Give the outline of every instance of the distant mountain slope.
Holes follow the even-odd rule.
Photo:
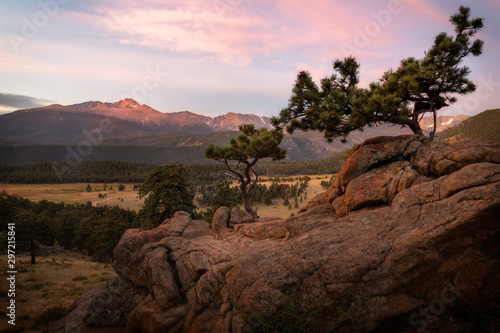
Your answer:
[[[103,138],[116,138],[134,137],[148,135],[149,131],[137,124],[116,118],[112,118],[94,114],[81,114],[62,111],[55,107],[34,111],[30,110],[24,111],[18,111],[0,116],[0,139],[3,145],[11,143],[14,144],[59,144],[76,143],[81,140],[86,139],[85,133],[96,131],[103,134]]]
[[[98,101],[91,101],[67,106],[57,105],[18,111],[0,116],[0,160],[0,164],[7,165],[41,162],[60,161],[67,157],[67,146],[78,148],[78,144],[86,144],[97,138],[99,142],[92,142],[91,152],[83,154],[82,160],[113,160],[133,162],[162,164],[176,161],[186,164],[205,162],[204,150],[209,144],[228,145],[230,138],[238,136],[238,127],[242,124],[254,124],[257,128],[264,127],[271,128],[270,118],[249,114],[228,113],[214,118],[201,115],[188,111],[162,113],[146,105],[141,105],[131,98],[112,103],[105,103]],[[374,136],[391,136],[411,133],[410,129],[388,124],[381,124],[350,133],[345,144],[339,138],[330,143],[325,140],[321,132],[296,132],[292,135],[286,134],[281,145],[287,152],[287,161],[310,160],[318,160],[350,148],[354,145]],[[437,116],[437,131],[462,121],[468,116]],[[421,124],[425,130],[433,126],[432,117],[424,117]],[[104,121],[113,130],[103,131],[100,127]]]
[[[160,112],[146,105],[142,105],[131,99],[126,99],[113,103],[105,103],[98,101],[92,101],[66,106],[56,104],[44,107],[25,110],[21,110],[0,116],[0,139],[19,144],[51,144],[56,141],[61,144],[74,142],[85,139],[81,134],[83,130],[90,131],[95,128],[95,120],[102,119],[95,116],[105,117],[114,120],[120,120],[117,124],[117,131],[106,139],[126,136],[130,138],[179,134],[208,134],[213,132],[238,130],[240,124],[254,124],[257,128],[270,127],[270,118],[244,114],[230,113],[213,118],[186,111],[167,113]]]
[[[168,113],[162,113],[146,105],[142,105],[132,99],[126,99],[113,103],[105,103],[98,101],[91,101],[67,106],[57,105],[18,111],[0,116],[0,140],[14,144],[70,144],[86,139],[84,131],[88,132],[98,129],[98,123],[105,118],[113,122],[114,133],[108,133],[103,137],[112,145],[138,145],[173,146],[162,142],[167,136],[188,134],[198,136],[223,131],[237,131],[240,124],[252,124],[259,128],[263,127],[272,128],[269,117],[246,114],[230,113],[212,118],[187,111]],[[397,135],[408,130],[400,131],[397,126],[390,129],[382,129],[384,125],[373,131],[370,127],[364,132],[354,132],[348,137],[356,143],[372,135]],[[463,120],[468,116],[449,117],[445,116],[438,116],[438,132]],[[309,133],[305,136],[297,135],[300,141],[311,139],[316,142],[322,136]],[[425,130],[432,128],[433,123],[431,117],[422,118],[422,125]],[[334,150],[339,151],[344,149],[339,147]],[[118,138],[123,139],[123,143],[119,142]],[[173,141],[167,138],[166,142]]]
[[[264,127],[268,128],[272,128],[271,122],[269,117],[258,116],[251,114],[245,114],[231,113],[231,112],[224,115],[218,116],[207,122],[208,125],[215,131],[225,131],[238,130],[240,124],[254,124],[258,128]]]
[[[339,138],[330,143],[324,138],[322,133],[314,131],[304,132],[297,131],[292,135],[286,133],[280,146],[287,150],[287,160],[315,160],[328,157],[335,153],[348,149],[370,137],[386,135],[390,136],[406,134],[410,134],[412,132],[407,128],[385,124],[378,127],[368,127],[361,131],[354,132],[349,135],[346,143],[342,143]],[[241,132],[237,131],[221,131],[203,135],[192,135],[188,134],[172,135],[163,135],[152,137],[140,137],[124,139],[105,140],[102,145],[115,146],[144,146],[167,147],[200,147],[205,148],[211,144],[225,146],[229,144],[230,139],[235,137]]]
[[[146,163],[162,165],[170,163],[178,162],[186,165],[191,164],[209,163],[208,159],[204,156],[205,147],[155,147],[133,146],[92,146],[89,154],[78,154],[78,145],[19,145],[17,146],[0,146],[0,165],[20,165],[47,162],[56,162],[59,169],[64,170],[76,165],[81,161],[117,161],[137,163]]]
[[[17,165],[57,161],[69,161],[73,163],[80,161],[106,161],[110,160],[137,163],[168,164],[174,162],[179,162],[186,165],[195,164],[205,164],[211,162],[204,154],[206,148],[209,144],[228,145],[231,137],[235,137],[240,133],[236,131],[224,131],[203,135],[190,135],[186,134],[174,135],[165,135],[153,137],[119,138],[103,141],[102,144],[89,146],[88,152],[83,155],[76,153],[80,150],[76,144],[60,145],[0,145],[0,165]],[[321,133],[315,132],[299,132],[292,135],[286,134],[281,146],[287,150],[287,161],[316,160],[329,157],[336,153],[346,150],[370,137],[381,135],[397,135],[410,133],[408,129],[383,125],[379,127],[373,127],[361,132],[352,133],[348,138],[348,142],[344,144],[339,140],[329,143],[323,138]]]
[[[490,110],[487,110],[466,120],[454,127],[448,129],[438,135],[437,139],[448,142],[470,141],[474,140],[491,141],[500,142],[500,109],[494,109]]]
[[[457,125],[467,119],[471,117],[467,115],[460,115],[456,116],[436,116],[437,129],[437,133],[441,132],[447,129]],[[421,119],[420,124],[421,127],[424,132],[429,133],[432,131],[434,124],[432,116],[426,116]]]

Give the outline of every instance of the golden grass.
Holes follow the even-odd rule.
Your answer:
[[[38,256],[36,265],[30,265],[30,256],[20,255],[16,257],[16,293],[15,297],[16,305],[16,328],[25,327],[24,332],[39,332],[46,327],[36,327],[37,322],[46,322],[43,317],[52,311],[60,311],[68,308],[70,304],[84,292],[116,275],[109,264],[91,262],[89,257],[70,252],[66,252],[45,256]],[[3,254],[0,265],[0,317],[6,318],[6,308],[10,299],[7,295],[8,286],[7,281],[7,258]],[[0,332],[7,331],[13,328],[3,318],[0,322]]]
[[[0,184],[0,192],[5,190],[9,194],[14,194],[27,199],[35,201],[46,200],[54,202],[77,203],[85,203],[89,201],[96,206],[105,206],[103,205],[113,206],[117,205],[122,208],[138,211],[142,208],[144,199],[138,199],[138,191],[133,191],[133,184],[125,184],[125,191],[118,191],[118,183],[107,184],[107,190],[103,191],[103,183],[91,183],[92,192],[86,192],[87,183],[71,183],[69,184],[24,184],[20,185],[6,184]],[[99,198],[98,194],[107,195],[103,198]],[[109,190],[112,186],[113,190]]]
[[[298,199],[298,208],[295,208],[295,198],[288,199],[292,207],[290,210],[288,206],[283,205],[284,199],[273,199],[273,204],[268,206],[262,203],[257,204],[254,208],[257,208],[258,215],[261,217],[275,217],[288,218],[292,214],[296,215],[299,210],[311,199],[318,194],[325,191],[320,185],[321,181],[329,181],[331,177],[331,173],[330,175],[319,175],[309,176],[311,179],[308,184],[308,188],[306,189],[307,197],[305,197],[303,193]],[[273,183],[267,178],[262,178],[263,182],[259,182],[259,184],[264,184],[268,187]],[[291,185],[297,183],[298,181],[290,182],[282,182],[282,183]],[[301,176],[290,176],[294,179]],[[302,202],[300,202],[300,197],[302,197]]]
[[[138,192],[133,190],[133,184],[125,184],[126,188],[125,191],[118,191],[118,183],[107,184],[108,190],[102,191],[103,183],[92,183],[93,192],[86,192],[87,183],[74,183],[72,184],[24,184],[20,185],[4,184],[0,184],[0,191],[4,190],[9,194],[15,194],[21,197],[35,201],[46,200],[55,202],[76,203],[85,203],[89,201],[96,206],[118,206],[122,208],[138,211],[143,207],[144,199],[138,199]],[[323,191],[320,185],[321,181],[328,181],[332,175],[316,175],[310,176],[311,180],[307,189],[307,198],[302,195],[303,202],[299,202],[299,208],[295,208],[294,197],[290,201],[292,208],[283,205],[283,199],[274,199],[272,205],[268,206],[261,203],[255,206],[258,210],[259,217],[278,217],[285,218],[289,217],[292,213],[295,214],[312,198]],[[270,177],[261,177],[259,184],[264,184],[269,187],[271,184]],[[99,193],[103,195],[106,194],[105,198],[98,198]],[[298,181],[290,182],[281,182],[287,184],[294,184]],[[291,178],[295,179],[302,176],[291,176]],[[199,207],[203,210],[207,207]],[[113,190],[108,189],[113,186]]]
[[[254,204],[252,208],[257,209],[258,217],[265,218],[275,217],[284,218],[289,218],[292,214],[296,215],[299,210],[311,199],[318,194],[325,191],[321,186],[321,181],[329,181],[332,175],[330,174],[326,174],[322,175],[317,175],[309,176],[311,179],[308,184],[308,188],[306,189],[307,195],[302,194],[298,198],[298,208],[295,208],[295,198],[288,199],[291,205],[291,209],[283,204],[284,200],[282,199],[273,199],[272,205],[266,205],[262,203]],[[265,185],[269,188],[271,186],[273,177],[260,177],[258,184]],[[288,178],[295,179],[291,182],[283,181],[280,183],[293,185],[299,182],[296,178],[304,176],[289,176]],[[237,185],[234,181],[230,184],[233,186]],[[200,207],[201,211],[208,207]],[[239,209],[244,209],[242,205]],[[302,203],[300,200],[302,197]]]

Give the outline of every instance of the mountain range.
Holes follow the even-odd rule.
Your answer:
[[[81,158],[87,160],[101,160],[112,159],[133,162],[145,162],[161,164],[172,162],[179,162],[187,164],[209,162],[204,156],[204,150],[209,144],[228,145],[230,137],[236,137],[239,124],[253,124],[258,128],[272,128],[269,117],[250,114],[229,113],[215,117],[209,117],[188,111],[164,113],[131,99],[125,99],[114,103],[94,101],[65,106],[57,104],[12,112],[0,116],[0,150],[1,164],[21,164],[39,162],[62,161],[67,157],[67,146],[78,148],[78,144],[93,142],[92,151]],[[364,131],[350,133],[347,143],[341,143],[340,139],[328,143],[319,132],[297,132],[292,135],[285,135],[281,146],[288,151],[287,160],[311,160],[324,158],[349,148],[372,136],[410,134],[410,129],[382,123],[380,126],[367,127]],[[438,132],[455,125],[469,117],[468,116],[437,116]],[[432,128],[433,122],[431,117],[423,117],[421,124],[424,130]],[[134,152],[133,157],[126,152]]]

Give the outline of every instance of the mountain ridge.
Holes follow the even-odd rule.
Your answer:
[[[79,144],[89,144],[89,140],[97,140],[93,145],[92,153],[80,157],[84,160],[103,160],[107,155],[114,156],[127,150],[123,147],[130,147],[136,156],[121,156],[120,160],[132,162],[152,162],[157,163],[174,162],[178,159],[182,159],[183,163],[193,163],[204,160],[204,148],[210,144],[227,145],[230,138],[238,135],[238,127],[242,124],[253,124],[258,128],[263,127],[272,128],[269,117],[250,114],[241,114],[232,112],[214,117],[200,115],[187,110],[169,113],[163,113],[132,99],[125,99],[114,103],[91,101],[66,106],[55,104],[44,107],[17,111],[0,116],[0,146],[1,164],[8,165],[24,162],[28,163],[60,161],[65,159],[65,145],[77,148]],[[410,129],[390,124],[380,124],[350,133],[345,145],[339,138],[330,143],[325,140],[322,133],[313,131],[307,132],[297,131],[292,135],[286,133],[281,146],[288,151],[286,160],[318,160],[348,149],[370,137],[403,135],[411,133]],[[462,116],[437,116],[438,132],[460,121]],[[36,152],[36,145],[44,145],[45,157]],[[173,154],[179,156],[149,156],[153,151],[157,154]],[[101,130],[102,124],[107,124],[108,131]],[[151,150],[152,147],[163,147],[163,150]],[[427,123],[432,122],[430,117],[422,120]],[[28,158],[29,154],[38,158]]]
[[[178,129],[182,132],[197,132],[237,130],[239,125],[243,123],[252,123],[258,128],[271,126],[269,117],[230,112],[224,115],[220,115],[215,117],[210,117],[202,115],[186,110],[174,112],[161,112],[145,104],[141,104],[131,98],[127,98],[113,103],[97,101],[89,101],[65,106],[57,104],[31,109],[15,111],[31,111],[35,112],[50,109],[56,109],[74,113],[78,112],[101,115],[142,124],[148,126],[156,131]]]
[[[171,131],[202,134],[212,132],[238,130],[239,125],[244,124],[252,124],[259,128],[263,127],[271,128],[271,118],[266,116],[261,116],[253,114],[244,114],[231,112],[213,117],[201,115],[187,110],[174,112],[161,112],[145,104],[141,104],[131,98],[127,98],[116,102],[89,101],[65,106],[60,104],[54,104],[43,107],[28,109],[23,109],[7,114],[11,116],[23,112],[38,112],[46,110],[57,110],[63,112],[92,114],[115,118],[139,124],[148,130],[158,133],[167,131]],[[457,116],[437,116],[438,132],[455,125],[470,117],[465,115],[459,115]],[[421,125],[424,131],[430,131],[433,125],[431,117],[424,117],[421,121]],[[0,120],[6,118],[1,118],[6,115],[1,115]]]

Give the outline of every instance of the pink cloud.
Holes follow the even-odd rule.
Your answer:
[[[442,24],[448,24],[450,16],[453,13],[446,14],[439,12],[435,3],[429,1],[421,0],[417,1],[411,0],[407,0],[408,6],[410,6],[414,12],[419,12],[423,15],[412,14],[419,17],[426,17],[422,20],[416,20],[415,23],[419,25],[425,24],[429,24],[429,19]]]
[[[373,12],[388,11],[388,2],[379,5],[371,2],[359,2],[283,0],[272,2],[261,0],[250,1],[221,0],[207,1],[197,0],[186,2],[172,0],[168,1],[153,0],[138,3],[130,0],[125,0],[117,4],[111,1],[100,2],[90,13],[75,13],[76,18],[94,26],[96,30],[114,42],[139,45],[191,56],[200,59],[211,58],[220,62],[241,66],[250,64],[258,57],[271,55],[282,52],[291,55],[298,53],[314,60],[325,62],[348,55],[342,47],[345,43],[356,46],[357,34],[359,30],[370,29],[376,21]],[[386,48],[400,42],[398,32],[393,26],[380,26],[375,35],[371,33],[369,43],[356,48],[358,57],[387,57],[395,52]],[[441,23],[448,20],[448,16],[437,11],[433,5],[424,1],[400,0],[399,4],[403,11],[401,15],[409,18],[407,25],[421,25],[423,21],[412,19],[415,12]]]
[[[268,41],[273,39],[272,35],[265,31],[267,27],[267,22],[257,16],[227,15],[222,18],[221,11],[210,2],[208,6],[206,2],[200,2],[199,6],[195,6],[190,2],[188,6],[182,3],[172,8],[165,6],[158,8],[154,6],[128,7],[101,6],[95,9],[97,14],[80,13],[75,15],[80,19],[96,27],[98,31],[102,31],[112,38],[121,43],[134,44],[181,53],[193,53],[203,57],[213,54],[220,62],[242,65],[251,63],[253,54],[266,52],[265,43],[260,42],[264,39]]]
[[[78,64],[72,63],[55,62],[45,59],[40,59],[33,55],[19,55],[0,51],[0,65],[6,73],[42,76],[53,76],[89,78],[99,78],[101,79],[118,78],[122,80],[139,79],[143,77],[139,73],[135,73],[130,70],[124,70],[124,67],[119,64],[114,65],[107,63],[98,64],[91,62],[85,62],[82,58],[70,57],[72,59],[79,59]],[[47,43],[44,47],[38,46],[38,52],[48,54],[53,50],[57,50],[61,53],[67,52],[66,56],[71,54],[70,50],[66,49],[63,44]],[[78,56],[85,58],[86,50],[82,48],[78,50]],[[90,57],[90,53],[86,56]]]
[[[295,0],[283,1],[275,3],[257,1],[250,3],[246,1],[190,1],[189,3],[177,1],[162,2],[158,1],[150,1],[139,6],[135,2],[125,1],[118,6],[111,2],[105,2],[96,6],[93,13],[74,13],[76,18],[95,27],[97,31],[114,41],[126,44],[134,44],[181,53],[189,53],[204,57],[211,55],[221,62],[242,65],[250,64],[256,57],[269,55],[275,52],[284,52],[295,49],[305,50],[311,46],[334,48],[335,42],[349,35],[349,9],[329,2],[315,1],[308,3]],[[221,3],[227,6],[221,7]]]

